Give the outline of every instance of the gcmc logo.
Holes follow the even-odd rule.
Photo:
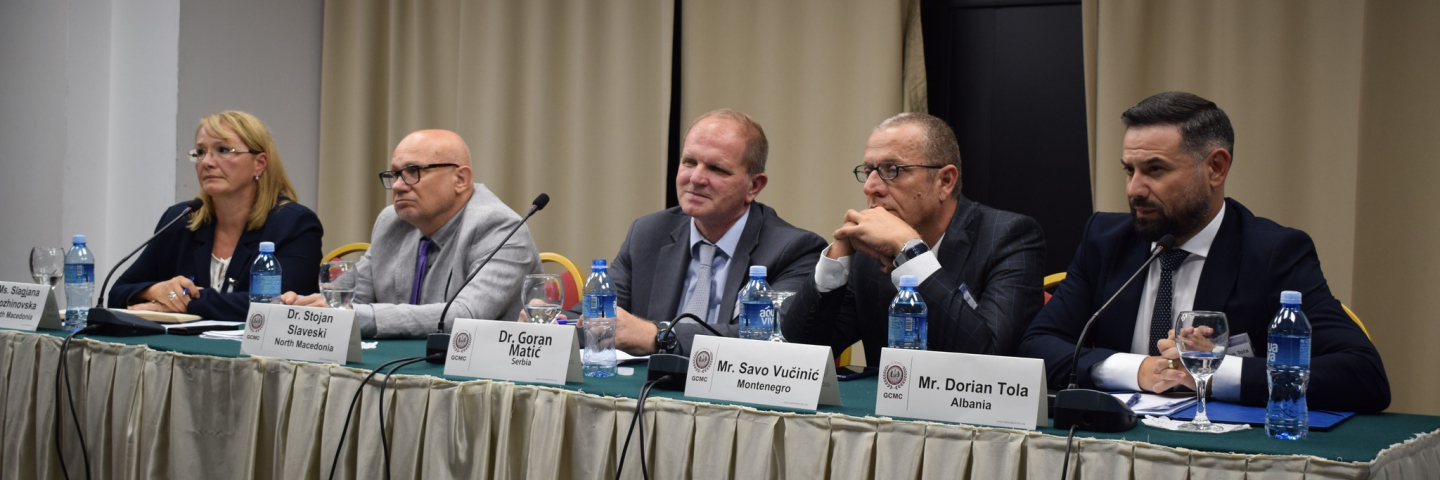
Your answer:
[[[882,372],[883,381],[886,387],[892,389],[899,389],[905,385],[908,375],[906,368],[902,365],[898,363],[892,363],[884,368]]]
[[[452,342],[455,353],[462,353],[466,351],[472,343],[471,335],[467,332],[460,332],[455,334]]]
[[[693,353],[692,363],[695,369],[700,373],[705,373],[711,365],[713,358],[713,356],[708,349],[701,349]]]
[[[248,326],[251,331],[258,332],[263,329],[266,320],[264,315],[261,313],[256,313],[251,316],[248,322]]]

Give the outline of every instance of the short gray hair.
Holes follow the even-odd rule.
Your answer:
[[[741,158],[746,164],[748,174],[755,174],[764,173],[768,154],[768,141],[761,125],[748,115],[740,111],[728,108],[722,108],[705,113],[695,119],[687,130],[687,137],[690,129],[703,120],[716,117],[733,121],[741,125],[746,138],[746,146]]]
[[[915,112],[904,112],[888,118],[875,127],[874,131],[909,125],[915,125],[920,127],[922,134],[919,145],[915,146],[931,165],[953,165],[959,171],[961,158],[957,140],[953,130],[945,121],[937,117],[925,113]],[[961,190],[958,185],[951,194],[958,198]]]

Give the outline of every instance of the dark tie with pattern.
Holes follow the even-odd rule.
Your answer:
[[[421,291],[427,268],[427,262],[431,247],[435,244],[427,237],[422,237],[418,250],[414,281],[410,298],[410,304],[418,305],[420,301]]]
[[[1156,343],[1161,339],[1167,338],[1173,322],[1173,275],[1190,252],[1179,249],[1175,249],[1166,252],[1160,259],[1160,264],[1162,269],[1161,278],[1154,305],[1150,329],[1149,354],[1156,357],[1160,354]]]

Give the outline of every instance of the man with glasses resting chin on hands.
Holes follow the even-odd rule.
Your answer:
[[[869,202],[867,210],[848,210],[808,284],[790,300],[797,315],[782,319],[785,336],[791,341],[831,346],[837,355],[856,340],[863,340],[867,365],[877,365],[888,338],[888,306],[896,294],[900,276],[913,274],[920,281],[917,290],[928,307],[929,350],[1013,356],[1026,326],[1043,304],[1044,239],[1039,223],[1028,217],[983,206],[961,196],[958,144],[950,127],[941,119],[921,113],[902,113],[880,123],[867,141],[863,164],[853,170]]]
[[[369,249],[357,265],[358,275],[355,296],[356,321],[364,337],[420,337],[436,331],[445,302],[460,292],[444,319],[447,331],[455,318],[508,319],[517,317],[521,308],[521,288],[525,275],[542,272],[539,257],[527,227],[522,225],[495,255],[467,289],[464,280],[522,218],[482,184],[472,183],[469,148],[458,134],[444,130],[422,130],[407,135],[396,147],[389,169],[379,174],[382,185],[393,192],[393,205],[384,209],[376,220]],[[287,291],[282,297],[286,304],[327,307],[320,294],[301,297]]]

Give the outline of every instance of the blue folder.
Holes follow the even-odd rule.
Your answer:
[[[1244,423],[1264,427],[1266,408],[1247,406],[1212,400],[1207,400],[1207,415],[1212,422],[1237,424]],[[1347,419],[1354,416],[1355,412],[1342,412],[1318,410],[1309,410],[1309,427],[1314,430],[1323,431],[1330,429]],[[1185,420],[1193,419],[1199,404],[1195,404],[1179,411],[1170,418]]]

